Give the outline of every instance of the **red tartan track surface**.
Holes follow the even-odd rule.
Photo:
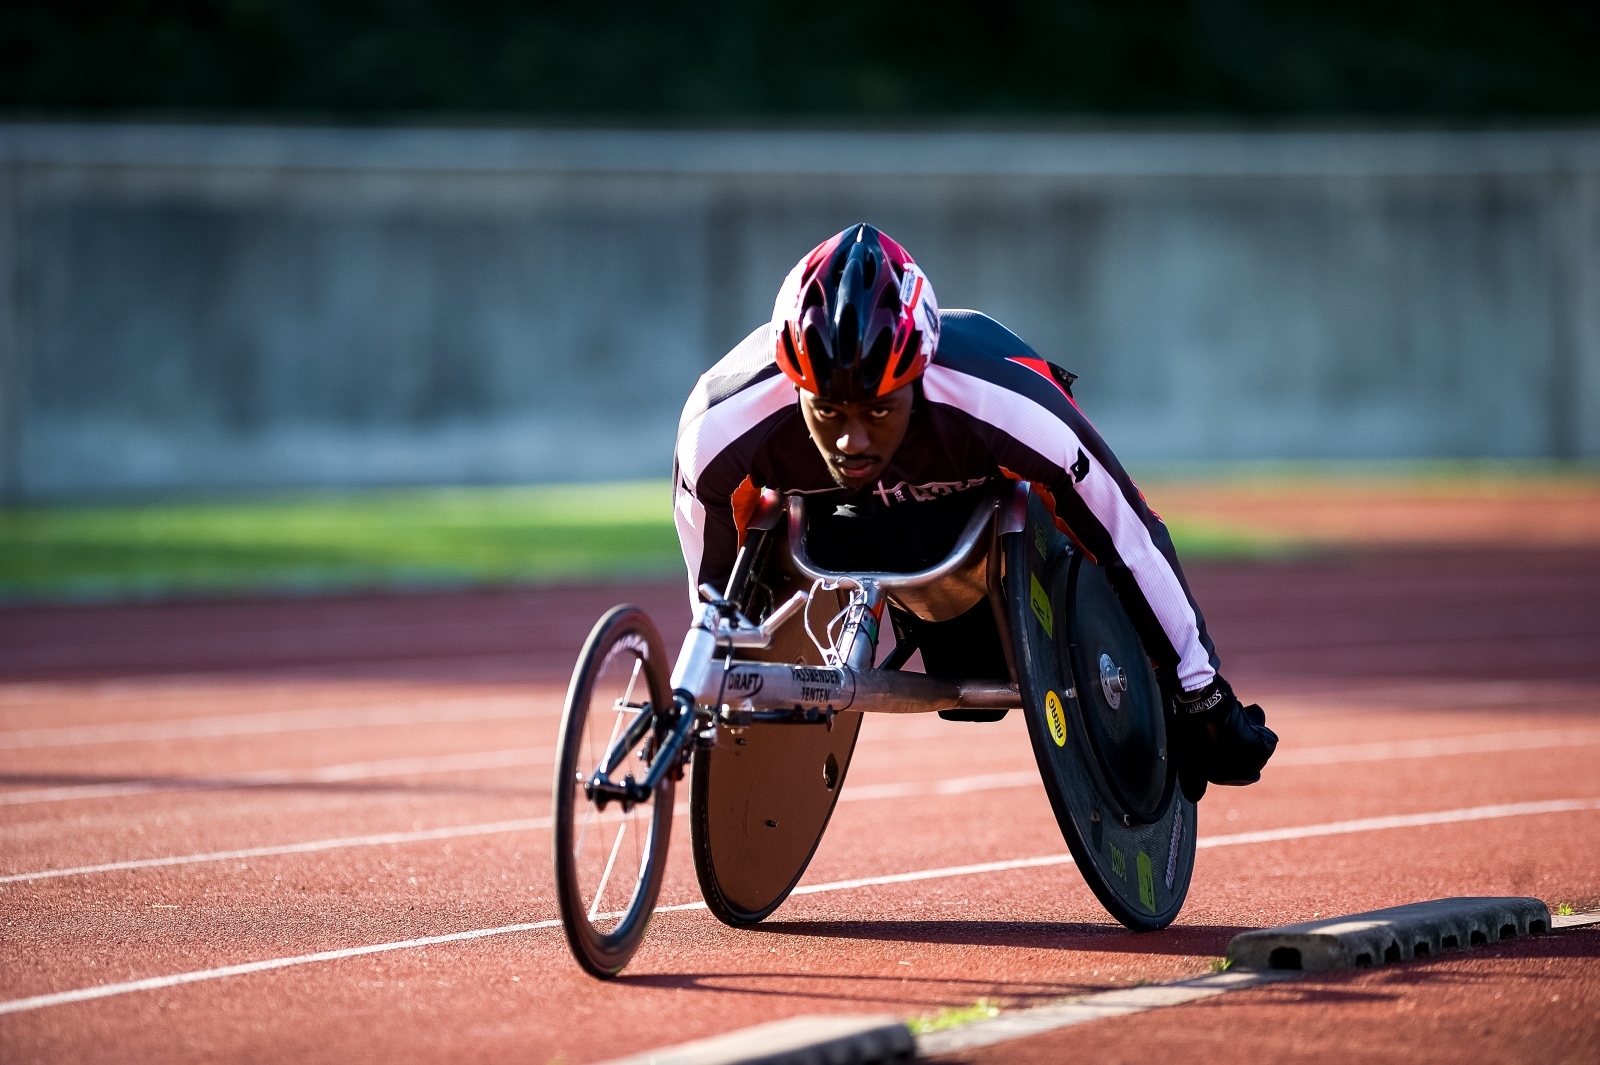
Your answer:
[[[1526,812],[1531,804],[1600,799],[1600,549],[1582,546],[1516,552],[1398,550],[1283,563],[1191,566],[1190,575],[1236,690],[1265,706],[1283,745],[1258,786],[1213,789],[1200,806],[1200,839],[1390,816],[1440,814],[1429,822],[1202,849],[1187,906],[1171,929],[1137,936],[1111,922],[1070,864],[934,878],[796,896],[757,930],[732,931],[701,910],[661,914],[624,977],[604,984],[580,973],[557,926],[323,960],[0,1014],[0,1061],[168,1062],[220,1060],[590,1062],[801,1013],[927,1015],[986,997],[1016,1009],[1098,990],[1200,975],[1239,930],[1450,895],[1523,894],[1587,909],[1600,903],[1600,808]],[[646,606],[674,646],[688,618],[684,590],[674,585],[0,611],[0,1001],[555,918],[547,829],[492,826],[549,814],[551,757],[568,669],[594,618],[620,600]],[[1600,1061],[1600,931],[1573,931],[1380,970],[1313,978],[1060,1031],[974,1053],[970,1061]],[[868,720],[834,820],[805,878],[811,884],[1058,854],[1065,849],[1038,781],[1019,713],[996,725],[947,723],[931,717]],[[679,818],[663,904],[697,901],[685,819]]]

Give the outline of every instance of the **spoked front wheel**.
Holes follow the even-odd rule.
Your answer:
[[[646,614],[636,607],[618,606],[603,616],[593,629],[575,667],[563,714],[553,795],[553,843],[557,892],[564,929],[573,953],[585,970],[602,979],[616,975],[633,956],[649,922],[663,876],[673,814],[675,784],[670,774],[642,801],[625,804],[619,799],[587,794],[586,785],[605,762],[612,780],[642,779],[669,720],[672,703],[666,659],[658,632]]]

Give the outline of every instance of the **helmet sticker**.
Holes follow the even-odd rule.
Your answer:
[[[921,279],[919,271],[912,267],[903,271],[902,281],[899,296],[902,307],[914,307],[914,302]]]

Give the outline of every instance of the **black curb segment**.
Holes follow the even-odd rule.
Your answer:
[[[903,1021],[890,1015],[870,1016],[802,1016],[764,1024],[705,1039],[614,1060],[606,1065],[874,1065],[912,1060],[916,1049],[912,1034]]]
[[[1231,940],[1227,956],[1232,965],[1243,969],[1324,971],[1374,966],[1426,957],[1552,930],[1552,917],[1542,900],[1523,897],[1464,897],[1433,900],[1357,914],[1243,933]]]

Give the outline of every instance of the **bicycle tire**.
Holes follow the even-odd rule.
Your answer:
[[[576,961],[591,975],[604,979],[617,975],[633,957],[650,921],[663,880],[672,824],[675,786],[672,774],[664,777],[649,800],[621,812],[615,800],[603,811],[586,796],[582,784],[599,764],[611,742],[597,738],[609,729],[611,739],[629,734],[621,726],[629,713],[650,713],[654,723],[627,752],[628,759],[649,753],[665,731],[672,702],[666,658],[660,635],[647,615],[635,606],[618,606],[607,612],[593,627],[575,666],[562,717],[553,785],[553,854],[558,902],[565,935]],[[610,910],[604,904],[614,876],[624,882],[637,861],[637,870],[623,910]],[[624,695],[613,699],[622,672],[630,676]],[[636,704],[632,696],[642,678],[648,699]],[[617,715],[609,725],[603,720],[614,707]],[[586,850],[595,839],[603,841],[599,850]],[[618,869],[626,841],[628,857]],[[626,758],[615,773],[624,772]]]

